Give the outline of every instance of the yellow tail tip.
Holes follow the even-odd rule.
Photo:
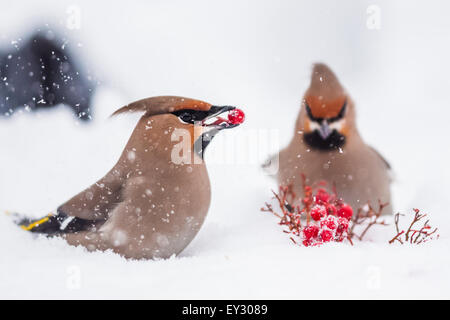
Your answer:
[[[26,231],[29,231],[38,226],[48,221],[51,214],[50,214],[45,217],[28,225],[29,226],[22,225],[21,228]]]

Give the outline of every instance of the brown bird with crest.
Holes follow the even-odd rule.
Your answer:
[[[312,73],[310,86],[305,93],[297,120],[294,135],[288,146],[279,153],[279,168],[277,176],[278,182],[282,185],[292,185],[297,195],[303,195],[302,174],[305,175],[309,184],[321,181],[325,181],[336,186],[338,194],[355,209],[364,207],[368,202],[376,206],[379,200],[385,203],[391,203],[390,186],[390,166],[376,150],[366,144],[362,139],[358,131],[356,124],[354,103],[333,72],[324,64],[315,64]],[[270,167],[276,163],[273,157],[264,167]],[[383,213],[392,213],[392,206],[387,206]]]
[[[99,250],[104,251],[110,249],[126,258],[139,259],[166,258],[179,253],[190,243],[199,230],[209,209],[211,194],[210,182],[203,158],[204,150],[216,133],[223,129],[233,128],[243,121],[243,112],[231,106],[215,106],[199,100],[173,96],[160,96],[141,100],[130,104],[116,111],[113,115],[129,112],[144,112],[132,134],[117,164],[102,178],[94,184],[59,207],[56,213],[38,220],[21,219],[18,223],[23,229],[33,232],[62,237],[71,245],[81,245],[92,251]],[[218,116],[229,111],[227,120]]]

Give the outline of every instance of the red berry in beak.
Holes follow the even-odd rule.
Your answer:
[[[228,119],[230,124],[240,124],[244,122],[245,116],[244,112],[242,110],[238,109],[233,109],[235,110],[231,110],[228,114]]]

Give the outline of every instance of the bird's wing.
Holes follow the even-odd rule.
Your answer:
[[[121,195],[123,180],[119,177],[109,173],[103,178],[62,205],[58,208],[56,213],[51,213],[44,217],[39,219],[30,219],[24,216],[19,215],[15,215],[15,222],[23,229],[27,231],[49,235],[64,233],[71,233],[89,229],[105,222],[108,218],[108,213],[116,207],[121,200]]]
[[[391,166],[389,162],[374,148],[370,146],[369,147],[379,158],[386,166],[387,169],[390,170],[391,170]]]
[[[386,167],[387,172],[389,179],[390,182],[393,182],[395,179],[395,173],[392,169],[391,165],[390,164],[377,150],[372,147],[369,146],[369,147],[377,156]]]
[[[123,180],[120,176],[116,176],[112,173],[108,173],[105,177],[101,179],[87,189],[76,195],[58,208],[58,212],[61,212],[68,216],[72,216],[83,219],[92,220],[108,219],[108,213],[121,201]]]

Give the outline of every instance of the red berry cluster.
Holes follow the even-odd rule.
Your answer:
[[[341,242],[347,238],[347,233],[351,219],[353,215],[353,211],[352,207],[344,203],[341,199],[337,199],[336,195],[330,195],[325,189],[320,188],[312,198],[308,200],[304,199],[303,202],[307,201],[312,205],[310,210],[304,213],[310,217],[307,217],[307,225],[302,230],[301,235],[303,245],[310,246],[319,245],[330,241]]]
[[[285,232],[300,238],[299,243],[292,236],[291,239],[294,243],[306,246],[315,246],[330,242],[341,242],[345,239],[349,238],[348,233],[353,214],[353,210],[351,206],[345,203],[342,199],[337,196],[336,191],[329,193],[324,187],[327,183],[321,182],[314,188],[306,183],[306,179],[303,175],[303,198],[299,200],[293,191],[292,186],[280,186],[279,193],[273,192],[275,197],[282,212],[282,214],[275,212],[271,204],[266,203],[266,207],[261,210],[270,212],[280,218],[279,224],[288,228]],[[292,204],[300,202],[299,206]]]

